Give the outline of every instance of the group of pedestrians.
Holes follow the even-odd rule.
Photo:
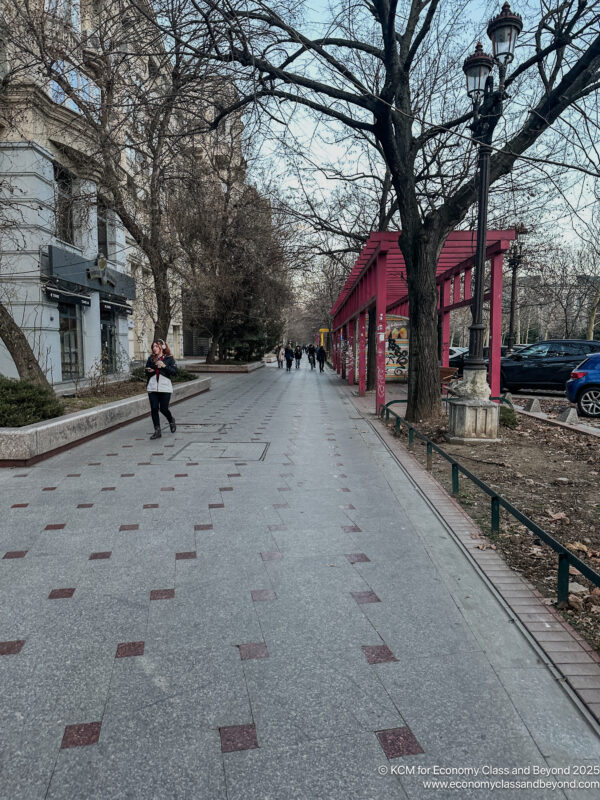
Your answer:
[[[286,365],[286,371],[290,373],[295,360],[295,368],[300,369],[300,363],[303,356],[303,352],[306,351],[311,369],[316,368],[316,361],[319,365],[319,371],[323,372],[326,359],[326,351],[322,345],[316,348],[312,343],[304,348],[298,344],[294,349],[289,341],[285,347],[282,343],[277,349],[276,352],[278,368],[283,368],[284,360]]]

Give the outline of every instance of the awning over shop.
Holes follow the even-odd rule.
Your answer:
[[[87,294],[69,291],[52,286],[46,285],[44,289],[47,298],[53,301],[61,303],[81,305],[88,308],[91,304],[91,298]]]
[[[101,310],[106,311],[112,311],[119,314],[124,314],[129,315],[133,314],[133,310],[131,306],[128,305],[124,302],[108,301],[101,299],[100,304]]]

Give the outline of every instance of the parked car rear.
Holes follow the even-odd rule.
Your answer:
[[[590,417],[600,417],[600,352],[584,360],[575,368],[566,384],[567,396],[572,403],[577,403],[578,409],[582,415]]]
[[[510,391],[521,389],[549,389],[564,390],[565,384],[573,370],[589,355],[596,352],[600,353],[600,341],[576,340],[561,340],[542,341],[528,346],[519,351],[503,357],[501,361],[501,386]]]

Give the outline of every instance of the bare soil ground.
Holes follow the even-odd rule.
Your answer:
[[[501,443],[454,445],[445,441],[446,422],[444,417],[438,424],[418,427],[449,454],[592,567],[600,573],[600,493],[598,476],[600,472],[600,439],[518,415],[518,427],[514,430],[501,426]],[[462,475],[458,500],[487,536],[480,547],[498,549],[510,565],[519,571],[551,602],[556,600],[557,554],[505,512],[501,510],[501,529],[498,535],[490,531],[490,498]],[[563,613],[570,623],[600,652],[600,588],[596,588],[572,568],[570,580],[570,608]],[[447,491],[451,491],[451,471],[449,463],[434,454],[433,474]],[[426,458],[425,445],[416,439],[414,453],[424,466]]]
[[[146,389],[145,383],[140,381],[130,381],[108,383],[103,386],[87,388],[79,391],[76,397],[65,397],[63,400],[65,414],[87,409],[102,404],[124,399],[145,393]]]

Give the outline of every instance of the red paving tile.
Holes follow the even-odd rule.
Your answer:
[[[398,660],[394,655],[387,645],[380,645],[376,646],[362,646],[362,649],[369,664],[377,664],[382,663],[395,662]]]
[[[361,532],[361,528],[355,525],[343,525],[341,526],[343,530],[343,531],[347,533],[356,532]]]
[[[281,560],[283,557],[282,553],[278,551],[271,551],[269,552],[261,552],[261,557],[263,561],[270,561]]]
[[[343,510],[355,510],[355,507],[351,504],[346,504],[344,505],[340,505],[339,508]]]
[[[13,559],[24,558],[28,551],[26,550],[19,551],[8,551],[4,554],[3,559]]]
[[[160,491],[175,491],[175,487],[161,487]]]
[[[209,510],[210,509],[224,508],[224,504],[222,503],[209,503],[208,506]]]
[[[188,473],[178,473],[180,474],[175,474],[174,478],[183,478],[188,477]]]
[[[207,524],[198,524],[194,526],[194,530],[197,531],[202,531],[211,530],[213,529],[213,525],[214,524],[211,523]]]
[[[13,641],[8,641],[0,642],[0,656],[5,655],[19,654],[25,642],[25,640],[15,640]]]
[[[283,524],[278,524],[276,525],[268,525],[268,530],[273,532],[274,531],[282,531],[286,530],[286,526]]]
[[[52,491],[56,490],[57,487],[45,487],[41,490],[44,491]]]
[[[197,555],[196,551],[188,551],[186,552],[179,552],[175,554],[175,560],[183,560],[196,559]]]
[[[16,503],[11,506],[11,508],[23,508],[28,507],[29,504],[27,503]]]
[[[226,475],[230,478],[237,477],[241,477],[241,473],[230,473]]]
[[[370,591],[355,592],[351,592],[352,596],[358,604],[362,604],[375,603],[381,602],[380,600],[374,591],[370,590]]]
[[[233,487],[220,487],[219,490],[221,492],[226,492],[233,491]]]
[[[160,504],[156,503],[152,503],[150,504],[144,504],[143,507],[145,509],[154,508],[158,508]]]
[[[136,475],[133,473],[123,473],[119,476],[122,477],[133,477]]]
[[[65,528],[65,523],[61,523],[59,524],[50,524],[46,525],[45,530],[60,530]]]
[[[175,597],[175,591],[172,587],[171,589],[165,589],[151,590],[150,595],[150,600],[156,600],[171,599]]]
[[[221,751],[226,753],[258,748],[258,744],[255,726],[254,724],[232,726],[219,728],[219,732],[221,740]]]
[[[78,508],[82,509],[83,508],[89,508],[93,507],[93,503],[80,503],[82,504],[78,504],[77,507]]]
[[[86,746],[98,743],[102,722],[94,722],[75,725],[69,725],[65,727],[63,738],[61,745],[61,749],[63,749],[80,746]]]
[[[59,588],[51,591],[49,595],[48,594],[48,599],[64,599],[71,598],[75,592],[75,588]]]
[[[267,646],[263,641],[259,643],[254,643],[242,644],[237,647],[239,647],[241,660],[260,659],[269,657]]]
[[[143,655],[145,643],[142,641],[140,642],[127,642],[118,644],[116,652],[115,658],[121,658],[139,656]]]
[[[345,558],[346,557],[351,564],[357,563],[370,562],[370,559],[363,553],[354,553],[352,554],[346,554]]]
[[[263,589],[259,590],[252,590],[251,592],[252,600],[256,602],[259,601],[266,601],[273,600],[277,598],[276,594],[273,590],[267,589]]]
[[[289,504],[287,503],[276,503],[278,504],[273,504],[273,507],[276,509],[285,508],[289,508]]]
[[[402,727],[400,728],[390,729],[376,732],[376,735],[385,754],[388,759],[396,758],[400,756],[420,754],[424,752],[409,727]]]
[[[99,560],[108,559],[112,556],[112,551],[104,551],[100,552],[94,552],[89,556],[89,560]]]
[[[116,489],[117,488],[113,486],[111,487],[102,487],[101,491],[103,492],[108,491],[115,491]]]
[[[119,531],[131,531],[138,530],[139,528],[139,524],[123,524],[119,527]]]

